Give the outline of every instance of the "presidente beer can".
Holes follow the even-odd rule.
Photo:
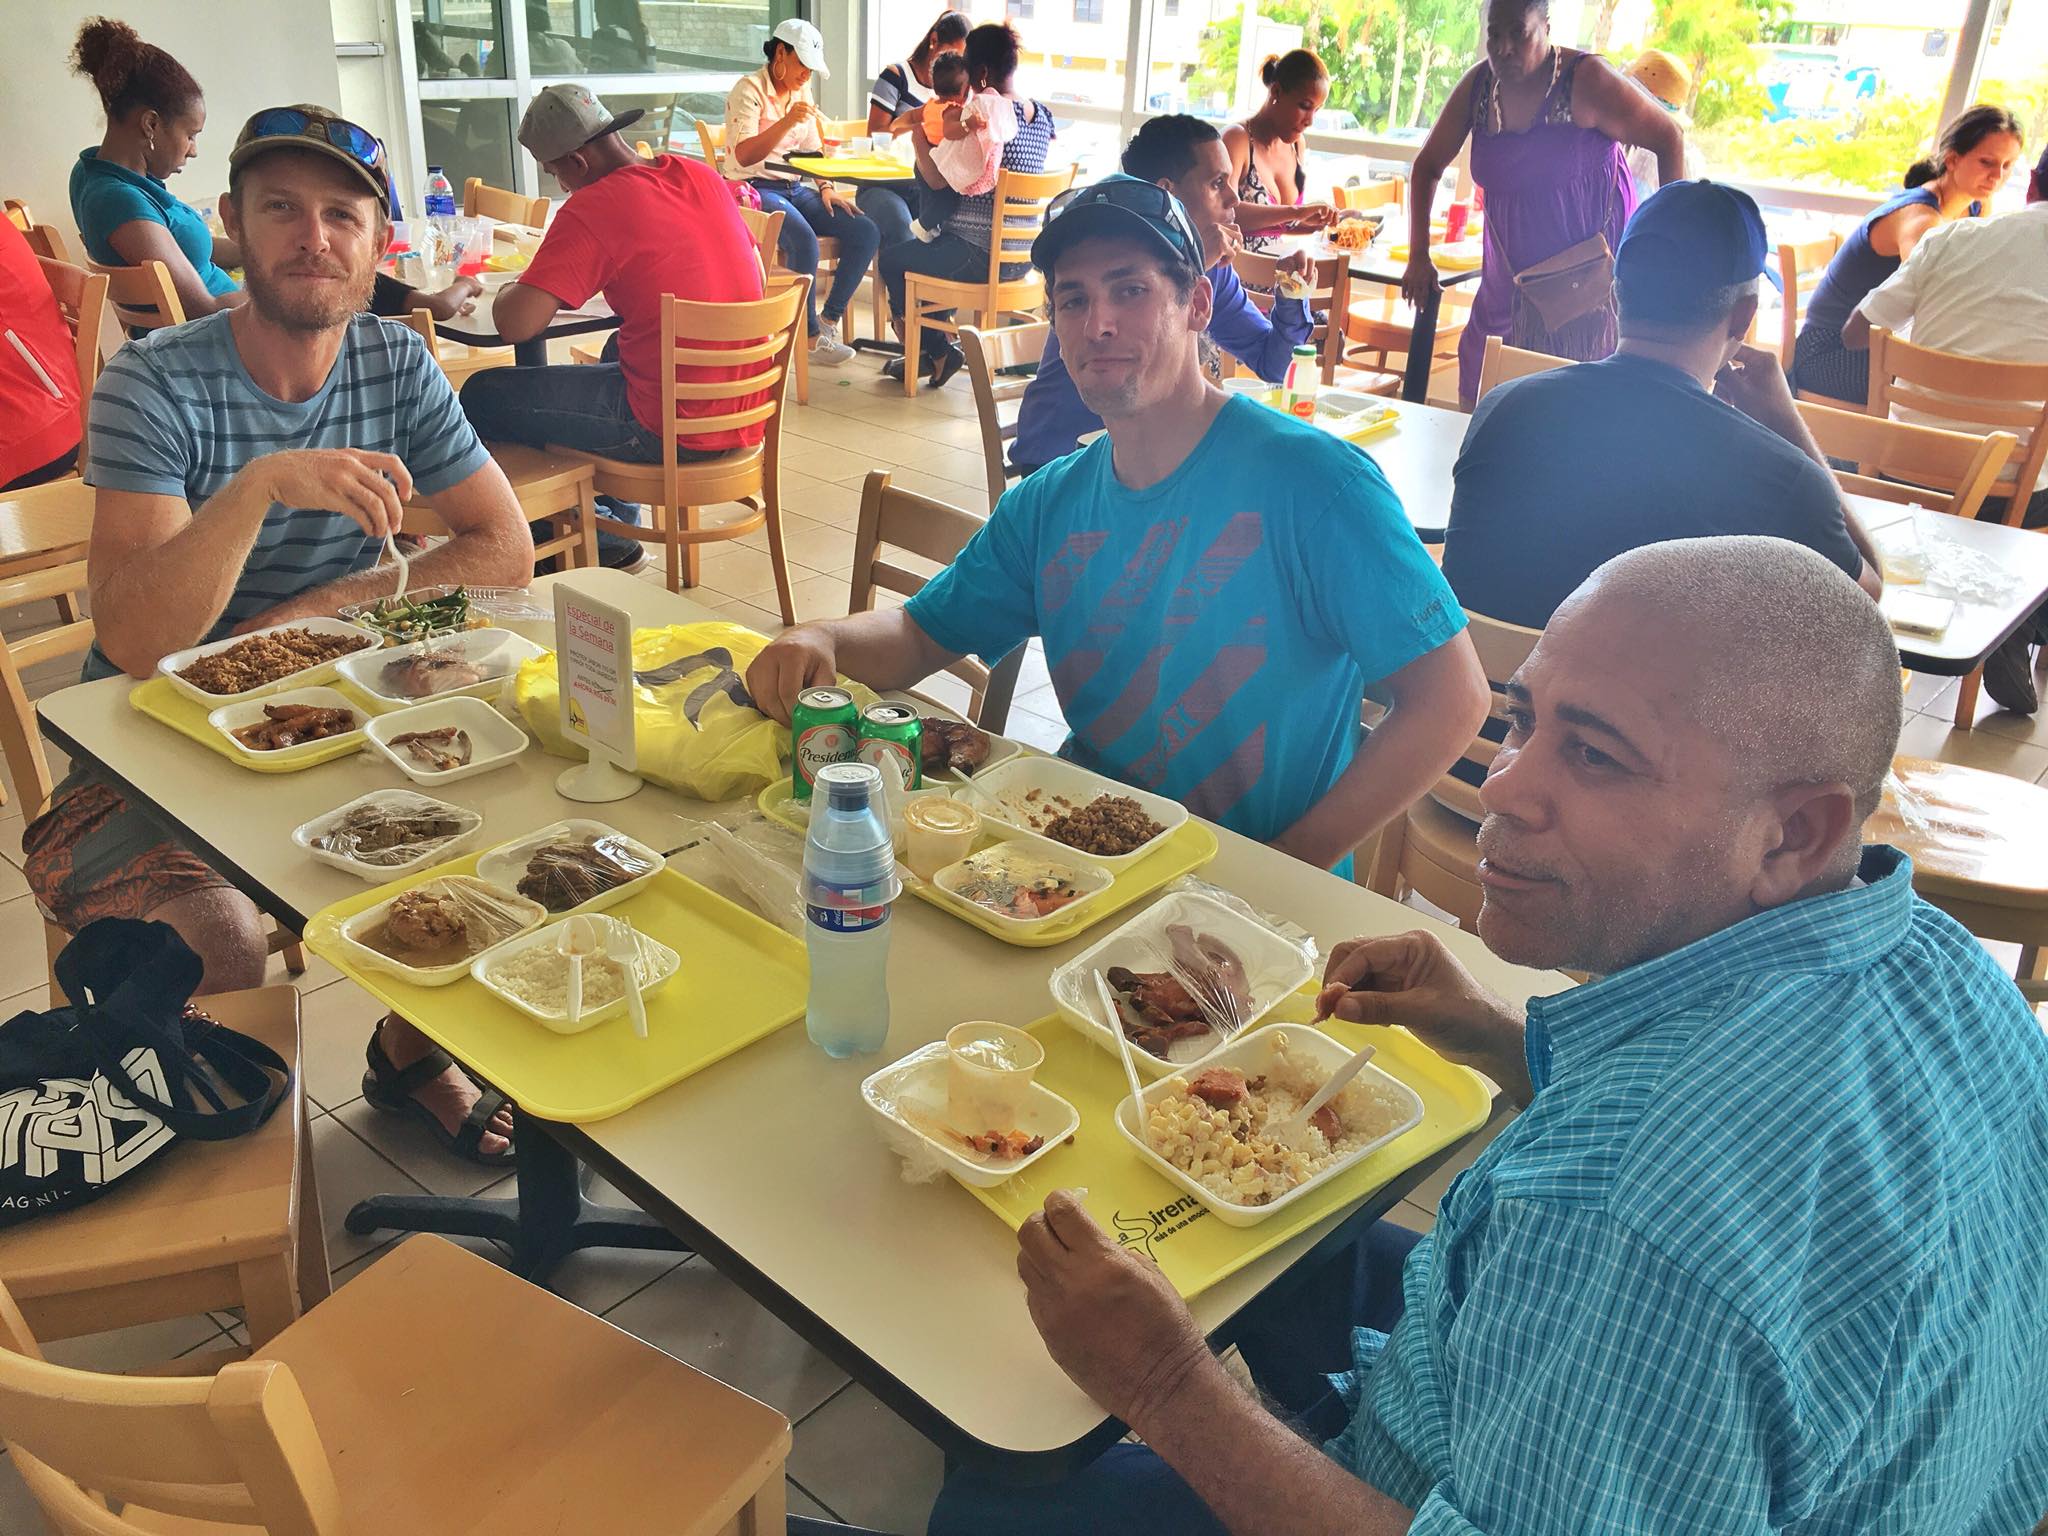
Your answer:
[[[914,789],[922,787],[921,764],[921,721],[914,708],[901,704],[882,702],[870,706],[861,713],[857,753],[860,760],[876,767],[887,784],[893,782],[897,788]]]
[[[827,764],[856,760],[860,714],[850,693],[838,687],[816,687],[800,692],[792,718],[792,798],[804,802],[811,798],[817,771]]]

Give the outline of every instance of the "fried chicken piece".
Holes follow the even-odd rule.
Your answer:
[[[920,754],[923,773],[928,777],[943,776],[948,770],[971,776],[985,762],[991,749],[991,740],[988,734],[967,723],[938,717],[922,717]]]
[[[1124,967],[1111,967],[1105,974],[1118,1005],[1120,1023],[1131,1042],[1159,1059],[1166,1059],[1170,1045],[1179,1040],[1198,1037],[1211,1031],[1211,1025],[1184,987],[1169,973],[1135,973]]]
[[[435,951],[459,942],[467,932],[467,925],[458,902],[449,895],[426,890],[404,892],[392,901],[386,920],[386,930],[392,941],[415,951]]]

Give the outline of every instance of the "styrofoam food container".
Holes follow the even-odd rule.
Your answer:
[[[1063,759],[1024,754],[984,769],[973,777],[974,788],[955,784],[954,795],[981,812],[986,827],[997,836],[1029,842],[1059,857],[1085,859],[1115,872],[1143,860],[1190,819],[1185,805],[1099,775]],[[1124,796],[1136,801],[1163,830],[1130,853],[1106,855],[1073,848],[1025,827],[1021,813],[997,808],[1002,796],[1022,796],[1034,789],[1066,798],[1077,808],[1102,795]]]
[[[397,880],[445,860],[469,845],[485,822],[481,813],[407,789],[385,788],[364,794],[295,828],[291,840],[318,861],[340,868],[375,885]],[[316,839],[348,813],[368,805],[402,811],[415,806],[426,812],[440,812],[464,823],[466,828],[444,841],[426,846],[405,860],[386,864],[372,863],[320,847]]]
[[[392,707],[403,708],[434,700],[466,696],[490,700],[501,693],[505,683],[527,659],[542,653],[543,647],[508,629],[494,628],[465,631],[343,658],[337,667],[341,676],[376,701]],[[389,692],[381,683],[386,669],[425,651],[456,652],[486,673],[484,679],[476,684],[444,690],[420,699]]]
[[[1317,411],[1346,419],[1363,416],[1373,419],[1397,413],[1396,408],[1383,397],[1342,389],[1331,389],[1318,392],[1316,403]]]
[[[281,764],[302,760],[345,744],[351,752],[361,745],[368,716],[358,704],[331,687],[305,687],[278,693],[265,694],[212,710],[207,717],[208,724],[222,735],[233,752],[254,763]],[[235,738],[232,731],[264,720],[266,708],[286,705],[304,705],[347,710],[355,723],[351,731],[270,751],[254,751]]]
[[[416,783],[437,787],[508,764],[525,751],[530,741],[523,729],[504,718],[490,705],[478,699],[460,696],[432,700],[374,718],[365,729],[370,746]],[[468,764],[439,773],[416,761],[403,748],[395,749],[389,744],[395,737],[413,732],[440,729],[450,725],[470,732],[473,756]]]
[[[382,640],[375,632],[338,618],[314,617],[271,626],[246,634],[174,652],[160,659],[156,671],[183,695],[211,709],[331,680],[336,674],[339,658],[317,664],[252,689],[232,694],[215,694],[199,689],[177,674],[204,657],[221,653],[242,642],[261,636],[299,628],[323,635],[355,635],[374,645]]]
[[[540,926],[548,916],[540,904],[491,886],[471,876],[452,875],[421,883],[408,889],[436,886],[463,887],[506,908],[524,920],[522,927],[478,953],[440,967],[412,967],[365,944],[359,937],[382,921],[392,903],[407,892],[400,892],[344,920],[338,931],[343,942],[365,965],[397,976],[416,985],[431,987],[445,986],[469,974],[475,961]]]
[[[1118,1130],[1144,1160],[1168,1180],[1203,1203],[1225,1224],[1244,1228],[1265,1221],[1419,1124],[1424,1111],[1421,1098],[1407,1085],[1369,1061],[1352,1081],[1356,1084],[1373,1079],[1396,1090],[1408,1108],[1391,1129],[1266,1205],[1248,1206],[1224,1199],[1153,1150],[1145,1139],[1133,1096],[1125,1094],[1114,1113]],[[1250,1077],[1259,1076],[1273,1065],[1275,1040],[1284,1034],[1292,1052],[1312,1057],[1325,1073],[1333,1073],[1354,1055],[1353,1050],[1314,1026],[1276,1023],[1241,1036],[1208,1059],[1206,1066],[1233,1066]],[[1170,1078],[1147,1085],[1142,1097],[1146,1109],[1172,1091]]]
[[[535,1007],[494,980],[493,969],[516,955],[537,948],[556,948],[569,919],[567,915],[539,930],[507,941],[482,955],[468,968],[473,978],[489,992],[559,1034],[577,1034],[626,1012],[628,1003],[624,994],[599,1008],[584,1011],[572,1027],[565,1011],[552,1012]],[[680,970],[680,957],[676,951],[652,936],[633,930],[642,955],[654,972],[639,988],[644,997],[666,983]]]
[[[1021,841],[995,843],[935,872],[931,886],[947,905],[996,924],[1003,931],[1027,933],[1064,919],[1096,902],[1112,885],[1115,877],[1109,870],[1076,853],[1047,854]],[[1042,917],[1020,918],[1001,913],[961,894],[957,888],[975,873],[974,866],[986,869],[992,864],[1003,871],[1021,876],[1039,872],[1060,874],[1072,882],[1081,893],[1077,899]]]
[[[1112,1056],[1118,1054],[1117,1042],[1100,1019],[1100,1004],[1091,973],[1121,965],[1137,971],[1162,970],[1171,946],[1165,930],[1182,923],[1223,940],[1244,963],[1255,1011],[1237,1038],[1241,1038],[1314,975],[1313,957],[1301,947],[1221,901],[1195,892],[1172,892],[1052,972],[1048,985],[1057,1010],[1071,1025]],[[1232,1044],[1213,1035],[1180,1043],[1198,1049],[1184,1061],[1163,1061],[1133,1043],[1131,1054],[1142,1077],[1156,1079],[1209,1064]]]
[[[646,874],[627,881],[586,902],[553,914],[558,917],[600,911],[637,892],[662,871],[666,861],[660,852],[602,822],[572,817],[492,849],[480,857],[476,868],[479,879],[513,892],[525,874],[528,862],[537,850],[550,843],[608,838],[617,839],[625,849],[651,865]]]
[[[1079,1110],[1058,1094],[1034,1081],[1028,1090],[1018,1129],[1045,1139],[1038,1151],[1008,1162],[982,1157],[944,1134],[947,1099],[947,1047],[943,1039],[924,1046],[870,1076],[860,1085],[863,1102],[881,1123],[885,1141],[902,1155],[915,1160],[928,1157],[962,1183],[978,1188],[994,1187],[1024,1171],[1075,1134],[1080,1124]]]

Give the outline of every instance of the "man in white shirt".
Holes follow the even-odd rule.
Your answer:
[[[1868,295],[1843,327],[1843,343],[1853,349],[1866,349],[1871,325],[1906,333],[1919,345],[1987,360],[2035,363],[2048,362],[2048,152],[2044,152],[2030,179],[2025,207],[1991,219],[1960,219],[1939,226],[1925,235],[1891,278]],[[2048,640],[2042,609],[1986,661],[1985,690],[2002,707],[2030,715],[2039,707],[2031,647]],[[2048,464],[2030,487],[2011,488],[2009,467],[2003,493],[2029,497],[2023,521],[2027,527],[2048,526]],[[1897,417],[1940,426],[1958,425],[1926,413],[1897,408]]]

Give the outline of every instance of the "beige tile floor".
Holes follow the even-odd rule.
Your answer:
[[[921,1532],[942,1471],[938,1453],[866,1392],[699,1258],[595,1251],[576,1256],[559,1272],[558,1288],[570,1300],[786,1412],[798,1425],[788,1488],[792,1509],[904,1533]],[[785,522],[797,611],[804,618],[844,613],[861,485],[870,469],[887,468],[898,483],[979,512],[987,510],[978,434],[965,379],[909,402],[863,357],[841,371],[815,370],[810,406],[793,406],[785,446]],[[318,1109],[312,1138],[336,1280],[345,1283],[388,1246],[384,1239],[350,1237],[339,1224],[350,1205],[376,1192],[475,1193],[499,1182],[491,1173],[451,1159],[408,1123],[374,1112],[360,1097],[363,1043],[378,1009],[367,996],[317,960],[297,983],[304,996],[305,1081]],[[1975,732],[1951,731],[1954,681],[1920,676],[1909,691],[1904,749],[2038,781],[2048,778],[2048,717],[2024,719],[1982,707]],[[0,1019],[43,1002],[41,927],[20,871],[21,806],[11,789],[0,812]],[[700,598],[722,612],[772,634],[781,628],[764,535],[754,532],[704,555]],[[86,1340],[51,1351],[68,1363],[120,1368],[216,1345],[238,1329],[234,1316],[221,1314]],[[1065,731],[1040,651],[1027,655],[1009,733],[1049,750]],[[44,1530],[13,1473],[0,1457],[0,1533],[15,1536]],[[1394,1214],[1406,1224],[1426,1229],[1456,1169],[1446,1169],[1421,1187]],[[40,667],[28,680],[37,696],[76,677],[69,662]],[[8,634],[48,619],[43,613],[0,613]],[[663,574],[651,561],[644,578],[659,583]]]

